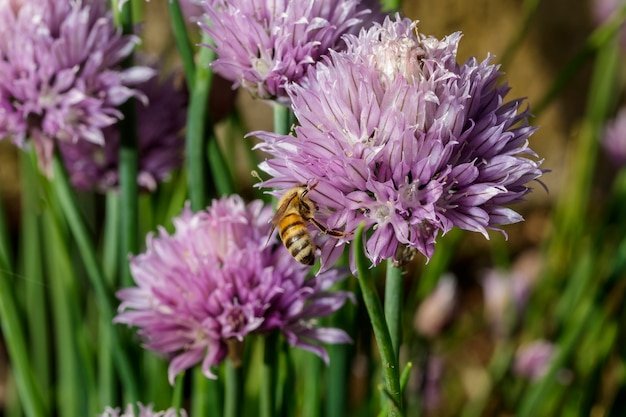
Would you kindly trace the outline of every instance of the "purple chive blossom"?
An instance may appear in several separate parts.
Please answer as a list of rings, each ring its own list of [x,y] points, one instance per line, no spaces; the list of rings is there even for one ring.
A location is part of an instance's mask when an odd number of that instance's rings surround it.
[[[626,166],[626,108],[622,108],[614,119],[608,122],[605,128],[602,144],[607,155],[615,165],[617,167],[622,167]]]
[[[299,81],[305,74],[308,67],[316,63],[331,49],[342,48],[341,35],[351,32],[357,33],[365,21],[369,22],[373,19],[371,11],[361,4],[361,0],[335,0],[321,1],[317,0],[279,1],[255,0],[203,0],[208,22],[202,22],[201,26],[212,39],[216,46],[209,46],[217,52],[217,58],[212,65],[215,72],[234,82],[235,87],[241,86],[262,99],[276,100],[284,105],[289,103],[285,88],[286,83]]]
[[[495,269],[485,271],[482,280],[485,317],[492,329],[495,335],[500,337],[508,335],[520,320],[524,314],[532,288],[532,283],[531,278],[527,275],[517,271],[507,272]]]
[[[38,154],[41,167],[49,173],[55,140],[72,142],[85,141],[102,145],[105,141],[103,129],[116,123],[122,116],[117,107],[131,97],[146,98],[132,86],[145,81],[154,75],[154,70],[139,65],[122,71],[118,66],[129,55],[138,42],[137,36],[124,36],[115,28],[105,0],[79,0],[73,1],[31,0],[26,2],[5,1],[0,4],[0,111],[0,138],[10,138],[19,146],[24,146],[27,139],[32,139]]]
[[[520,214],[504,206],[519,201],[531,190],[525,184],[541,176],[540,162],[535,162],[536,155],[528,146],[528,139],[536,129],[528,124],[529,111],[521,108],[523,99],[504,101],[510,87],[499,83],[501,74],[488,56],[482,63],[473,58],[460,65],[456,61],[457,46],[462,34],[455,33],[441,40],[417,34],[417,22],[397,17],[362,31],[358,36],[346,35],[347,51],[330,53],[329,58],[310,68],[304,85],[291,84],[286,88],[299,124],[292,136],[264,132],[251,133],[263,140],[257,147],[275,157],[261,164],[261,169],[273,177],[259,185],[278,188],[277,195],[295,184],[318,184],[308,195],[319,207],[317,218],[331,228],[351,233],[364,221],[367,230],[366,251],[374,265],[389,258],[402,263],[406,247],[431,258],[437,237],[456,227],[481,233],[488,239],[487,230],[523,220]],[[340,240],[319,235],[323,265],[333,265],[349,238]]]
[[[136,88],[149,99],[149,105],[145,106],[140,103],[136,106],[138,137],[139,165],[138,184],[143,190],[154,191],[158,182],[162,181],[174,169],[180,167],[183,161],[184,141],[181,130],[185,127],[188,94],[182,83],[176,84],[175,77],[171,76],[162,83],[154,77]],[[93,189],[104,192],[118,187],[119,154],[120,140],[119,130],[116,125],[103,129],[105,141],[104,146],[85,141],[69,142],[60,142],[60,149],[72,183],[76,188],[88,190]]]
[[[553,344],[544,340],[537,340],[533,342],[519,347],[516,353],[513,368],[515,374],[526,377],[531,380],[537,380],[542,378],[548,370],[556,354],[556,349]]]
[[[174,220],[175,232],[172,236],[162,229],[157,236],[147,236],[147,251],[131,259],[131,271],[137,286],[120,290],[117,295],[122,302],[115,322],[136,326],[146,348],[170,356],[169,379],[171,383],[179,372],[201,362],[204,374],[211,379],[216,377],[211,370],[241,345],[246,336],[279,330],[290,344],[313,352],[328,361],[327,352],[317,343],[348,343],[351,339],[340,329],[315,327],[315,318],[326,316],[338,310],[351,295],[347,292],[330,292],[328,288],[346,276],[333,270],[311,278],[306,277],[308,269],[293,259],[282,247],[267,245],[273,209],[259,201],[245,205],[239,196],[214,201],[207,210],[194,214],[187,208]]]
[[[457,291],[456,278],[453,274],[447,273],[442,276],[437,285],[433,290],[421,303],[415,313],[413,324],[416,331],[423,336],[431,339],[437,337],[449,323],[452,317],[458,301]]]
[[[139,413],[137,417],[187,417],[187,413],[183,410],[178,411],[173,408],[163,411],[155,412],[152,405],[145,406],[138,402]],[[136,417],[135,413],[132,404],[129,404],[123,412],[118,408],[106,407],[104,413],[99,415],[99,417]]]

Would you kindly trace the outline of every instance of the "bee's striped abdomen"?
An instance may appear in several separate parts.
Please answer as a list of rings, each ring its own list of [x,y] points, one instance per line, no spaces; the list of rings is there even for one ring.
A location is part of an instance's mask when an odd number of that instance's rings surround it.
[[[312,265],[315,261],[315,246],[311,239],[305,223],[302,217],[296,213],[289,213],[280,220],[278,227],[281,239],[289,252],[298,262],[308,265]]]

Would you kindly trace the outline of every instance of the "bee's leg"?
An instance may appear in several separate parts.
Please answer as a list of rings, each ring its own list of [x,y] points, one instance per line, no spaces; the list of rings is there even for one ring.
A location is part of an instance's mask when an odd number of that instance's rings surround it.
[[[319,222],[319,221],[312,217],[305,219],[309,221],[317,228],[323,233],[336,238],[341,238],[346,237],[350,235],[349,233],[345,233],[337,230],[329,229]]]

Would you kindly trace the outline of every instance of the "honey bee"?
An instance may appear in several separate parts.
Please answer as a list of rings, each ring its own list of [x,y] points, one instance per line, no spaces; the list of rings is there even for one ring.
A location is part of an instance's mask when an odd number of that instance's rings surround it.
[[[308,186],[303,184],[296,186],[289,190],[280,198],[277,211],[272,220],[272,229],[270,234],[278,227],[279,235],[285,247],[293,257],[299,262],[306,265],[313,265],[315,261],[315,252],[317,248],[311,237],[307,228],[307,223],[311,223],[323,233],[336,238],[341,238],[348,235],[340,231],[329,229],[315,219],[314,214],[316,207],[314,203],[308,198],[307,194],[317,186],[318,182]]]

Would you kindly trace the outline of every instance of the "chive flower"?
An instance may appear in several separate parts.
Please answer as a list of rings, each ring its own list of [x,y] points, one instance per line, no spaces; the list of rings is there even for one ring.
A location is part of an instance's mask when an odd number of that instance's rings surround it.
[[[315,319],[329,315],[339,309],[352,294],[341,291],[329,291],[330,287],[347,275],[335,269],[307,279],[308,269],[293,259],[281,246],[267,245],[273,209],[259,200],[246,205],[238,195],[214,201],[206,210],[193,214],[188,207],[174,221],[175,231],[171,236],[163,229],[147,238],[147,251],[131,258],[130,270],[137,286],[119,290],[117,296],[122,302],[114,322],[136,326],[146,348],[171,357],[168,373],[171,384],[178,373],[201,362],[203,373],[209,378],[217,378],[211,369],[229,356],[236,366],[242,358],[240,352],[246,336],[280,331],[290,345],[311,351],[328,361],[327,352],[319,343],[350,343],[350,337],[342,330],[315,326]]]
[[[542,176],[541,163],[528,145],[528,139],[536,129],[528,124],[529,110],[522,107],[523,99],[505,100],[509,89],[506,83],[499,83],[501,74],[490,56],[479,62],[474,57],[459,65],[456,58],[460,32],[438,39],[417,33],[417,23],[398,15],[355,35],[343,36],[348,48],[343,52],[331,51],[328,58],[309,68],[304,84],[291,83],[286,88],[299,124],[290,135],[259,131],[250,133],[263,141],[256,147],[270,155],[259,167],[273,178],[261,183],[260,187],[273,187],[276,195],[297,184],[317,184],[307,196],[318,206],[316,218],[328,228],[345,232],[348,237],[339,239],[317,234],[323,268],[333,265],[359,225],[365,223],[364,237],[367,256],[375,266],[387,258],[401,264],[418,251],[428,258],[432,257],[436,238],[456,227],[481,233],[487,238],[489,229],[523,220],[522,216],[506,206],[521,201],[531,189],[525,184]]]
[[[162,82],[155,77],[137,86],[137,90],[148,99],[149,104],[136,103],[137,132],[139,158],[137,183],[143,191],[155,191],[158,183],[166,179],[171,171],[180,167],[183,161],[185,143],[182,135],[186,120],[188,96],[184,83],[178,82],[174,74]],[[73,186],[78,189],[104,192],[119,188],[119,166],[120,136],[118,126],[114,125],[103,129],[104,146],[86,141],[69,142],[63,141],[59,143],[62,156]]]
[[[617,168],[621,168],[626,166],[626,108],[621,108],[614,119],[609,120],[605,126],[601,143],[607,156]]]
[[[200,22],[201,27],[211,38],[215,45],[204,45],[215,50],[217,58],[212,65],[213,71],[234,82],[234,87],[242,87],[261,99],[275,100],[282,104],[290,104],[284,86],[290,82],[297,82],[305,75],[307,68],[316,63],[332,49],[343,48],[342,35],[359,30],[365,21],[369,22],[378,18],[359,0],[330,0],[326,1],[312,0],[284,1],[248,0],[203,0],[207,20]]]
[[[19,147],[24,147],[28,139],[32,140],[39,158],[39,163],[44,172],[50,173],[50,163],[56,141],[76,142],[83,141],[103,145],[105,141],[103,130],[123,117],[117,107],[132,97],[145,98],[134,86],[154,76],[154,71],[148,67],[136,66],[125,69],[120,68],[121,62],[130,55],[139,40],[136,36],[124,36],[114,25],[111,14],[106,9],[107,2],[100,0],[57,1],[53,0],[31,0],[27,1],[5,1],[0,4],[0,111],[0,138],[11,138]]]
[[[153,405],[144,406],[142,403],[138,403],[139,414],[137,414],[137,417],[187,417],[185,410],[180,410],[180,412],[173,408],[168,409],[164,411],[153,411]],[[99,417],[136,417],[132,404],[129,404],[123,412],[118,408],[106,407],[104,413],[99,415]]]

